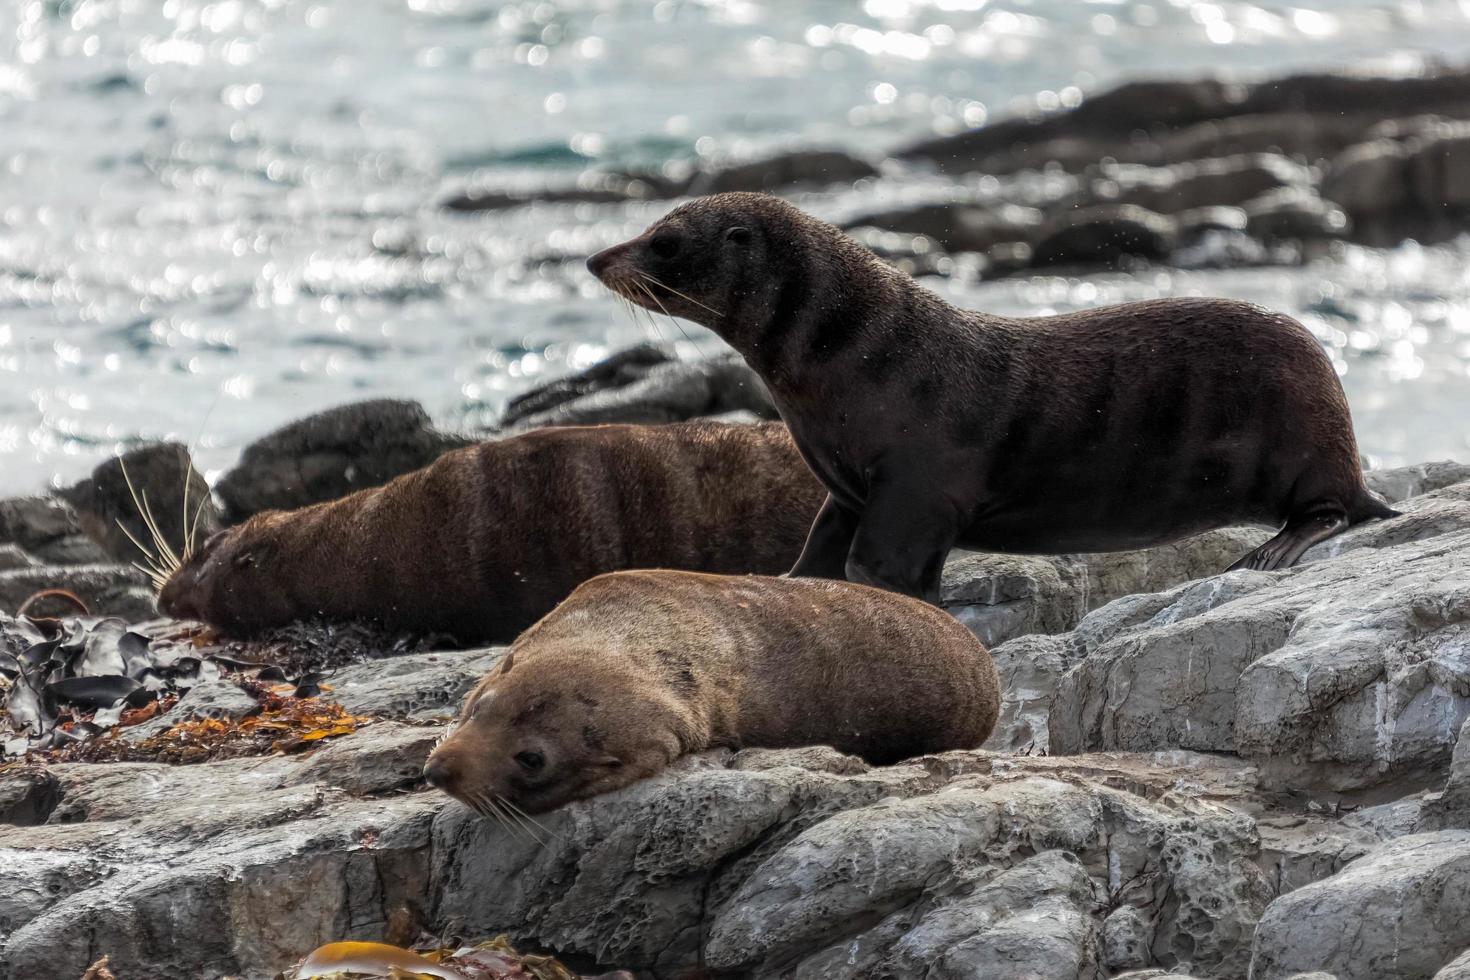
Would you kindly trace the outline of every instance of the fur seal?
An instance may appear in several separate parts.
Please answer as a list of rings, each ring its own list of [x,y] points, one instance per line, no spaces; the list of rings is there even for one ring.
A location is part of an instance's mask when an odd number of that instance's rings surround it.
[[[997,717],[1000,685],[990,656],[973,634],[946,613],[912,598],[845,582],[654,570],[612,573],[591,579],[517,640],[497,667],[466,697],[456,729],[433,751],[424,769],[427,780],[489,816],[504,805],[532,814],[620,788],[654,774],[682,755],[714,748],[829,746],[879,765],[945,750],[977,747],[988,737]]]
[[[781,572],[794,561],[824,494],[780,423],[745,425],[698,421],[657,426],[619,425],[549,428],[448,452],[426,467],[337,500],[295,510],[262,513],[209,539],[162,587],[158,606],[171,617],[199,619],[227,633],[248,635],[306,617],[375,621],[391,629],[448,633],[461,642],[510,640],[584,581],[600,573],[627,568],[664,567],[719,572]]]
[[[1293,565],[1308,547],[1368,518],[1396,516],[1363,482],[1348,406],[1335,371],[1318,342],[1295,319],[1226,299],[1165,299],[1022,320],[960,310],[885,263],[839,230],[771,196],[731,192],[682,204],[635,239],[596,253],[586,264],[605,285],[633,302],[705,325],[731,344],[763,378],[808,463],[830,492],[793,574],[844,578],[936,600],[943,560],[952,546],[1011,553],[1099,552],[1149,547],[1226,524],[1255,523],[1281,530],[1231,567],[1271,569]]]

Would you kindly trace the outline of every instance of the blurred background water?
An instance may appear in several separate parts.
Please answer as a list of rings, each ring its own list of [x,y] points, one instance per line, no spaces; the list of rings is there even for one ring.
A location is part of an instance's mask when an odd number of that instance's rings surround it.
[[[634,233],[669,205],[545,206],[479,215],[452,215],[435,204],[470,179],[533,180],[607,163],[646,165],[826,145],[877,154],[920,136],[958,131],[1033,106],[1056,108],[1129,77],[1220,74],[1248,79],[1297,68],[1408,70],[1430,61],[1470,61],[1470,0],[1322,0],[1198,3],[1181,0],[920,0],[713,2],[414,0],[12,0],[0,6],[0,494],[77,479],[105,455],[145,438],[195,441],[201,466],[218,472],[250,438],[313,410],[372,395],[418,398],[444,427],[482,424],[517,390],[647,336],[576,264],[539,266],[526,256],[590,249]],[[1168,294],[1228,294],[1290,311],[1328,343],[1348,390],[1364,450],[1385,463],[1470,455],[1470,245],[1464,238],[1443,247],[1354,248],[1303,267],[933,282],[963,306],[1027,314]],[[714,336],[688,326],[700,350],[720,348]]]

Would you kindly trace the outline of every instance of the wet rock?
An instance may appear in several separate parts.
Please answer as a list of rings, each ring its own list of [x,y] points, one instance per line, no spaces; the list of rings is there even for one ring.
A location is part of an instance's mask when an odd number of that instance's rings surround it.
[[[501,420],[502,428],[518,430],[548,425],[620,423],[662,423],[748,411],[765,418],[778,417],[764,384],[737,354],[718,355],[695,361],[681,361],[662,348],[652,345],[641,345],[617,353],[583,371],[532,390],[510,401]]]
[[[62,500],[47,495],[0,500],[0,542],[12,544],[42,562],[54,564],[92,564],[109,560],[106,552],[83,533],[75,512]]]
[[[593,172],[581,175],[573,185],[511,188],[471,187],[453,194],[440,202],[440,207],[454,212],[476,212],[504,210],[536,203],[558,204],[581,203],[601,204],[667,198],[682,192],[684,184],[651,175],[630,175]]]
[[[143,723],[123,729],[120,736],[131,742],[139,742],[164,732],[179,723],[200,720],[234,721],[260,710],[257,700],[234,683],[223,680],[213,680],[200,683],[189,689],[170,710]]]
[[[1470,833],[1458,830],[1406,837],[1384,844],[1331,878],[1309,885],[1275,900],[1267,909],[1256,937],[1250,973],[1253,980],[1278,980],[1300,971],[1323,970],[1343,980],[1379,980],[1384,977],[1428,979],[1470,945],[1470,922],[1462,913],[1470,893]]]
[[[1031,263],[1036,267],[1060,265],[1114,265],[1125,259],[1163,260],[1173,248],[1175,226],[1168,217],[1131,205],[1099,205],[1060,214],[1037,232]]]
[[[0,545],[0,571],[5,571],[33,567],[40,564],[17,545]]]
[[[89,478],[57,492],[74,510],[83,531],[105,551],[111,560],[126,563],[164,565],[169,554],[182,555],[187,541],[203,540],[221,527],[207,481],[194,468],[186,446],[178,443],[159,443],[136,448],[95,466]],[[163,537],[164,545],[155,540],[154,530]]]
[[[1258,153],[1192,161],[1167,167],[1115,166],[1103,170],[1103,176],[1094,181],[1083,203],[1131,204],[1166,215],[1215,206],[1239,206],[1267,192],[1310,185],[1310,176],[1306,168],[1278,154]]]
[[[363,488],[380,485],[397,476],[428,464],[444,452],[472,441],[435,431],[422,407],[415,402],[381,399],[349,404],[318,413],[283,427],[244,448],[239,464],[220,479],[215,489],[223,505],[225,522],[235,523],[266,509],[292,509],[339,497]]]
[[[1213,79],[1133,81],[1091,96],[1070,111],[1001,120],[963,133],[919,142],[894,154],[900,159],[926,160],[946,172],[1008,173],[1053,163],[1078,170],[1108,156],[1123,162],[1159,164],[1264,150],[1314,160],[1361,140],[1364,132],[1383,120],[1432,112],[1463,118],[1470,103],[1470,71],[1443,67],[1403,78],[1305,73],[1246,85]]]
[[[886,231],[927,237],[949,252],[983,252],[1001,243],[1028,239],[1042,223],[1044,215],[1037,209],[999,202],[983,204],[941,202],[914,205],[898,209],[862,215],[844,224],[844,228],[872,227]]]
[[[850,183],[880,174],[878,168],[871,163],[838,150],[798,150],[763,159],[721,167],[696,175],[687,191],[692,196],[735,191],[760,191],[771,192],[797,186],[818,186],[836,183]]]
[[[0,572],[0,611],[13,613],[31,595],[44,589],[63,589],[73,593],[85,603],[92,614],[99,616],[116,616],[129,621],[140,621],[155,616],[154,594],[144,573],[127,565],[93,565],[33,566]]]
[[[1241,753],[1259,764],[1266,786],[1346,791],[1390,783],[1435,781],[1448,760],[1454,733],[1470,711],[1470,686],[1464,679],[1462,593],[1470,579],[1470,517],[1458,485],[1401,504],[1408,516],[1364,525],[1327,543],[1303,566],[1277,573],[1234,572],[1151,596],[1131,595],[1084,618],[1070,639],[1089,650],[1058,684],[1050,718],[1051,749],[1062,752],[1173,747]]]
[[[1247,230],[1251,236],[1266,242],[1283,241],[1311,241],[1342,238],[1349,228],[1347,217],[1340,209],[1318,197],[1316,193],[1308,189],[1294,187],[1267,193],[1246,203],[1244,209],[1247,215]]]
[[[381,722],[366,727],[351,740],[329,742],[314,754],[303,772],[303,778],[329,785],[355,796],[366,796],[408,789],[424,782],[422,771],[428,756],[443,734],[442,728],[403,725],[390,722]]]

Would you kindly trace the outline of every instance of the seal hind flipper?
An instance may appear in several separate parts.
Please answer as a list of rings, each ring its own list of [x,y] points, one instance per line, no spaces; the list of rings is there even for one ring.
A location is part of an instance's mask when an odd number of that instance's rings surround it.
[[[1318,511],[1309,515],[1292,519],[1277,535],[1250,552],[1229,567],[1228,571],[1245,568],[1266,571],[1288,568],[1294,565],[1308,548],[1341,532],[1351,526],[1348,516],[1340,511]]]

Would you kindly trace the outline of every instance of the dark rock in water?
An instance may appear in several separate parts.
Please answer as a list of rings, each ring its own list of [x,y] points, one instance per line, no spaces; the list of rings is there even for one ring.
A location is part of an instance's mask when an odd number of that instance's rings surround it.
[[[1323,200],[1313,190],[1302,188],[1291,188],[1265,194],[1247,203],[1244,208],[1247,216],[1247,229],[1252,237],[1265,242],[1330,240],[1344,237],[1348,228],[1347,216],[1331,203]]]
[[[439,205],[448,211],[471,212],[502,210],[534,203],[621,203],[626,201],[659,199],[675,196],[683,189],[683,183],[654,176],[602,173],[589,173],[580,177],[574,185],[526,189],[470,188],[444,199]]]
[[[1132,205],[1100,205],[1061,214],[1040,231],[1032,258],[1032,266],[1115,264],[1126,257],[1159,260],[1166,258],[1172,249],[1175,231],[1174,223],[1165,216]]]
[[[74,594],[84,602],[93,615],[117,616],[130,621],[140,621],[155,616],[154,597],[147,574],[129,566],[100,564],[71,566],[36,566],[0,572],[0,611],[13,612],[33,594],[44,589],[63,589]]]
[[[417,402],[381,399],[343,405],[286,425],[246,447],[237,466],[222,477],[215,488],[224,506],[224,521],[233,524],[263,510],[297,508],[384,483],[394,477],[426,465],[447,450],[468,444],[471,440],[436,432],[423,408]]]
[[[1206,206],[1187,210],[1174,215],[1178,239],[1181,244],[1189,244],[1197,241],[1205,234],[1212,231],[1233,232],[1244,232],[1247,226],[1247,217],[1243,209],[1238,207],[1220,206]]]
[[[109,561],[107,553],[83,533],[76,514],[68,504],[56,497],[35,496],[0,500],[0,542],[12,544],[41,561],[57,564],[88,564]]]
[[[1370,245],[1390,246],[1407,237],[1430,243],[1453,237],[1470,224],[1470,123],[1434,117],[1420,117],[1377,129],[1379,136],[1348,148],[1333,159],[1322,182],[1322,193],[1342,206],[1353,221],[1355,238]]]
[[[736,354],[721,355],[690,362],[680,361],[664,349],[654,345],[641,345],[618,352],[585,370],[527,392],[509,403],[500,424],[504,428],[522,429],[545,425],[620,423],[663,423],[744,411],[771,419],[778,415],[760,378]]]
[[[1010,204],[930,203],[864,215],[845,223],[843,227],[849,229],[868,226],[886,231],[928,236],[949,252],[983,252],[996,244],[1027,239],[1043,221],[1043,215],[1037,209]]]
[[[1054,114],[1008,119],[959,134],[923,141],[898,152],[898,158],[928,160],[947,172],[981,171],[998,174],[1055,162],[1081,168],[1107,156],[1123,162],[1162,163],[1270,149],[1314,159],[1357,141],[1364,129],[1383,119],[1436,111],[1460,118],[1470,114],[1470,70],[1438,69],[1417,76],[1387,77],[1307,73],[1250,85],[1211,80],[1131,82],[1093,96],[1074,109]],[[1172,142],[1191,128],[1187,141]]]
[[[1102,179],[1094,181],[1087,198],[1082,203],[1101,202],[1136,205],[1165,215],[1211,206],[1240,205],[1268,191],[1310,184],[1308,169],[1277,154],[1256,153],[1199,160],[1167,167],[1119,166],[1107,168]]]
[[[1021,241],[999,243],[987,249],[984,254],[987,264],[987,272],[993,276],[1002,276],[1021,271],[1029,267],[1032,261],[1033,249],[1030,243]]]
[[[760,160],[727,166],[700,174],[693,179],[688,190],[692,196],[734,191],[773,191],[799,185],[822,185],[836,183],[849,183],[880,174],[878,168],[871,163],[837,150],[799,150]]]
[[[187,448],[179,443],[157,443],[134,449],[98,464],[89,478],[57,493],[75,509],[81,528],[114,560],[129,563],[162,565],[169,550],[176,556],[184,554],[186,540],[201,542],[220,527],[218,513],[205,480],[193,467]],[[166,549],[155,538],[154,529],[166,541]]]
[[[27,568],[37,566],[38,562],[17,545],[11,544],[0,545],[0,571],[7,571],[22,568]]]

